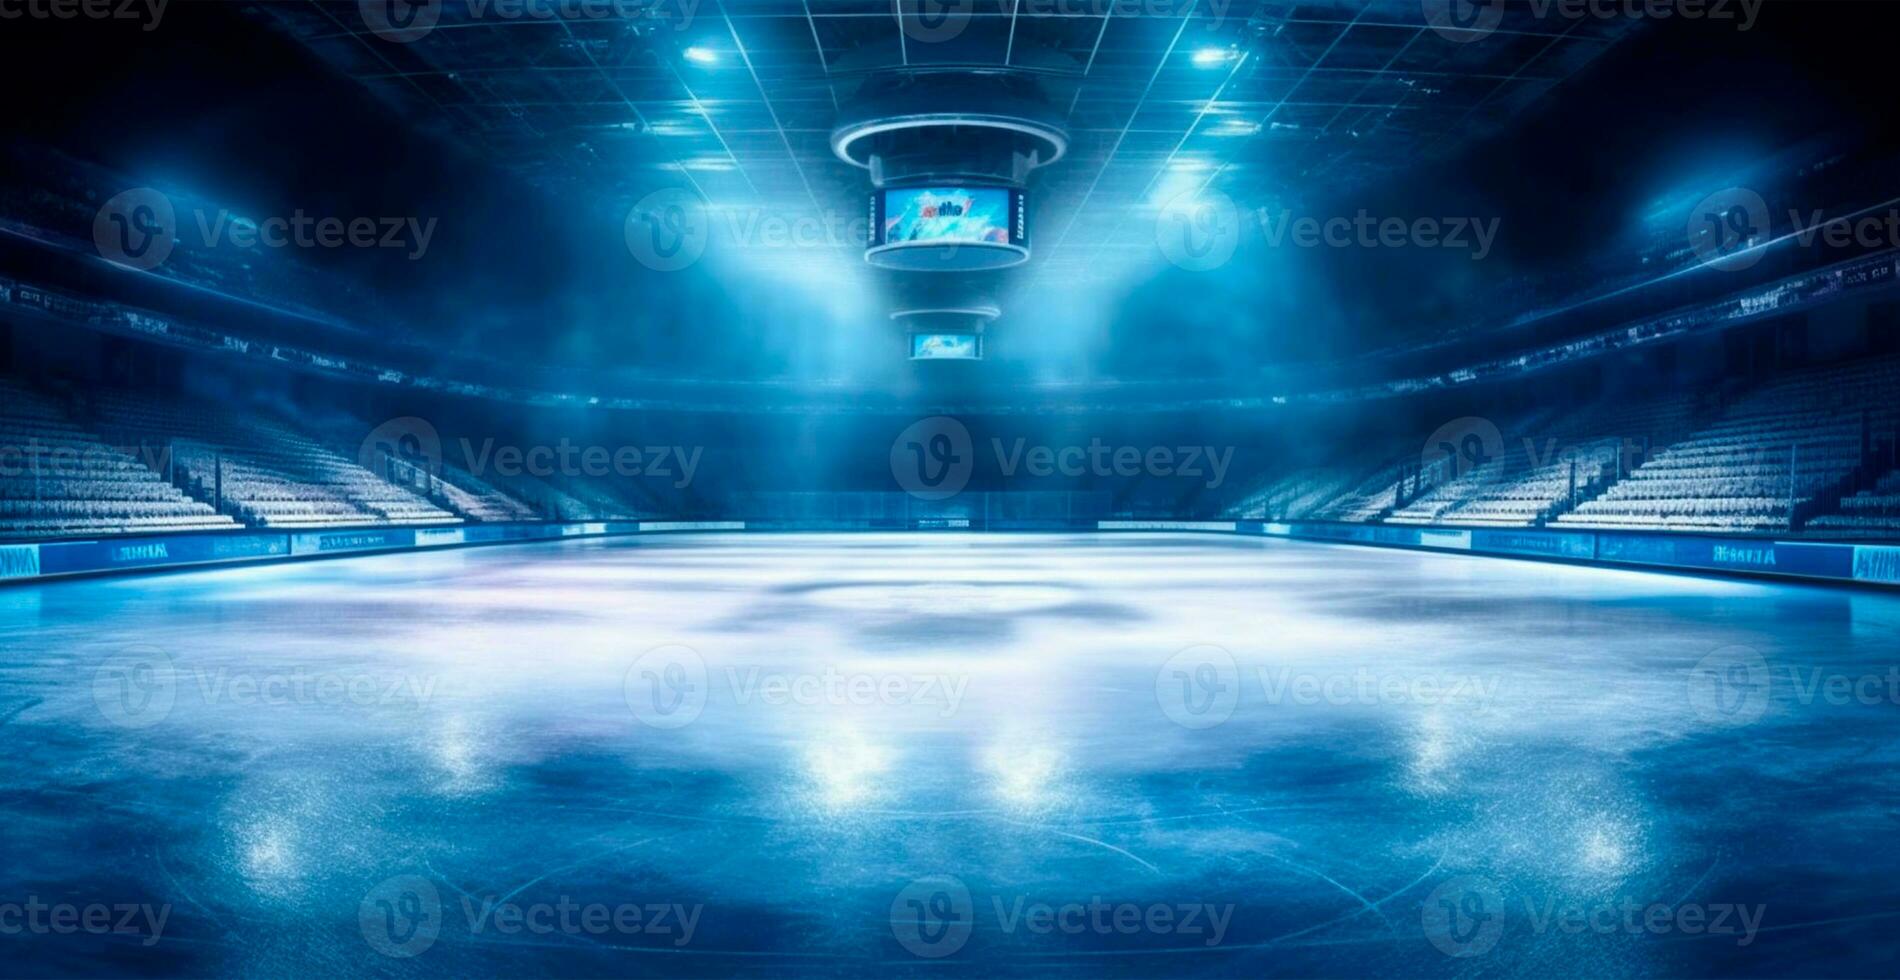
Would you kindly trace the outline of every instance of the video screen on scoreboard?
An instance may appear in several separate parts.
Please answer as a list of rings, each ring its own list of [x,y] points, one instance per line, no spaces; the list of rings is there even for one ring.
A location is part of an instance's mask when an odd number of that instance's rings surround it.
[[[874,246],[906,244],[963,244],[1026,245],[1022,192],[1007,188],[983,187],[928,187],[884,190],[875,195],[876,213]]]
[[[936,359],[949,360],[978,360],[981,355],[980,336],[975,334],[930,333],[912,335],[911,359],[916,360]]]

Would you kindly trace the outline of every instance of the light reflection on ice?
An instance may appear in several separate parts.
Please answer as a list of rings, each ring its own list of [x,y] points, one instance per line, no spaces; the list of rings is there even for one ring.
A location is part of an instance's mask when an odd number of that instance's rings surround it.
[[[892,768],[895,752],[849,727],[836,727],[821,733],[805,748],[805,761],[817,801],[824,809],[843,810],[875,800],[881,795],[881,778]]]

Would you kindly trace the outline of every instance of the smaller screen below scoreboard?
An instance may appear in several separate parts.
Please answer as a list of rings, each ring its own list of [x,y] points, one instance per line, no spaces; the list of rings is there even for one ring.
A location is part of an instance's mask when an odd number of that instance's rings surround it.
[[[981,358],[981,337],[975,334],[931,333],[920,333],[911,336],[911,359],[916,360],[976,360]]]

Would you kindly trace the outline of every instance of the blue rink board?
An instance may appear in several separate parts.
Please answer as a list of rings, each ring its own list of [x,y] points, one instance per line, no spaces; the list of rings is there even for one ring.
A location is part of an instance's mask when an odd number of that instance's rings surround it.
[[[1818,542],[1793,542],[1731,536],[1580,531],[1464,529],[1286,522],[1243,522],[1242,531],[1278,537],[1509,556],[1538,557],[1581,562],[1794,577],[1891,585],[1900,584],[1900,547]]]
[[[135,571],[202,565],[676,531],[1030,530],[1181,531],[1246,534],[1343,543],[1594,563],[1900,585],[1900,547],[1702,535],[1512,529],[1474,529],[1296,522],[1214,521],[980,522],[935,519],[904,521],[759,522],[623,521],[339,529],[326,531],[201,533],[0,546],[0,581]]]
[[[742,522],[617,521],[526,524],[496,524],[414,528],[406,527],[340,529],[320,531],[207,533],[144,536],[0,546],[0,581],[59,576],[153,570],[194,565],[233,563],[586,537],[697,530],[743,530]]]

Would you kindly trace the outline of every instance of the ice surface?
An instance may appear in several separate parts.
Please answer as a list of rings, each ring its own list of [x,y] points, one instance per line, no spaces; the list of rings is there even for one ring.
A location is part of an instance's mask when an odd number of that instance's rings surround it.
[[[1802,976],[1891,974],[1900,895],[1899,599],[1874,593],[1214,536],[1166,535],[760,535],[676,537],[494,548],[0,589],[0,816],[0,974],[337,975],[1055,975]]]

